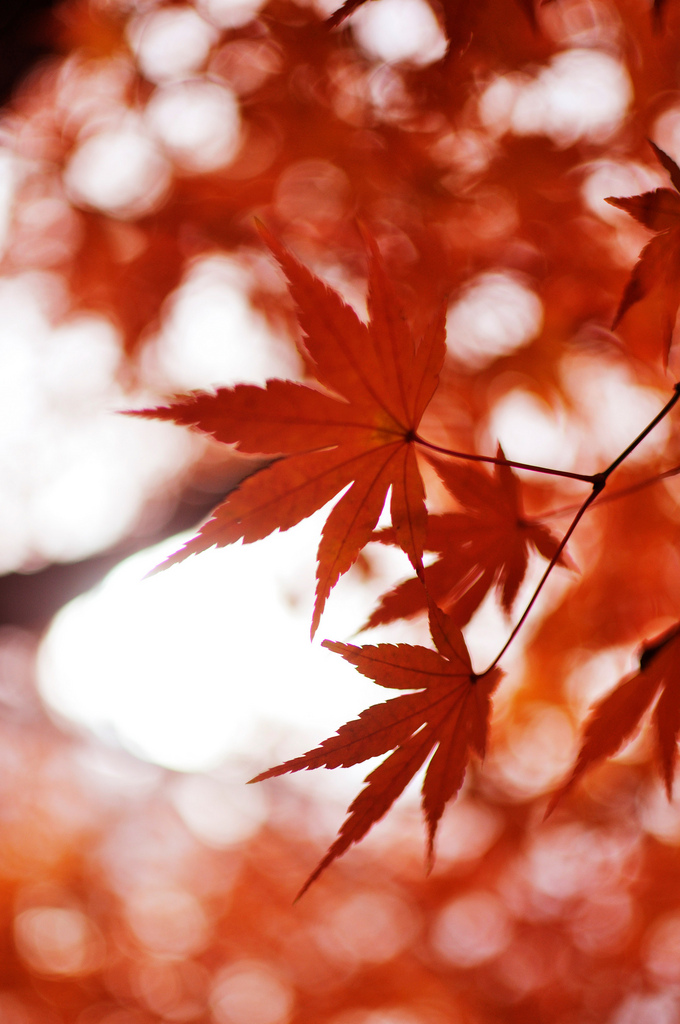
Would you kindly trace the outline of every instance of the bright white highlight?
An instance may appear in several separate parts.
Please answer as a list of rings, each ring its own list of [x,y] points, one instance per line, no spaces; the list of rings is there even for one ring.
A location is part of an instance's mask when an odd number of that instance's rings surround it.
[[[606,139],[623,119],[632,97],[632,85],[624,66],[608,54],[588,49],[570,49],[558,54],[534,76],[518,72],[495,78],[480,98],[480,117],[489,130],[498,135],[511,131],[519,135],[546,135],[560,146],[568,146],[583,138],[598,142]]]
[[[353,17],[351,23],[359,44],[372,58],[389,63],[405,61],[421,66],[432,63],[442,58],[446,52],[447,42],[429,5],[423,0],[375,0],[359,9]]]
[[[648,424],[665,404],[666,396],[654,389],[639,385],[624,367],[590,357],[574,356],[564,360],[561,369],[562,377],[582,420],[588,439],[588,452],[599,459],[600,468],[618,456]],[[628,457],[628,463],[643,461],[664,450],[669,438],[670,422],[666,417]]]
[[[640,164],[629,162],[617,162],[609,160],[601,160],[593,163],[585,180],[582,189],[583,196],[590,209],[604,220],[613,224],[631,224],[629,215],[604,201],[607,197],[630,196],[654,189],[663,184],[662,173]],[[637,248],[630,258],[637,258]]]
[[[489,431],[491,437],[500,441],[506,457],[515,460],[563,470],[571,470],[577,455],[577,438],[568,432],[566,425],[561,416],[553,410],[537,396],[524,389],[516,388],[508,393],[494,406],[490,420]]]
[[[650,136],[658,146],[671,156],[676,162],[680,156],[680,106],[673,106],[666,110],[657,118],[651,131]],[[667,179],[664,172],[663,183],[667,188]]]
[[[197,0],[197,7],[211,23],[224,29],[239,27],[246,24],[256,16],[263,4],[264,0]]]
[[[65,184],[73,200],[118,216],[136,217],[153,209],[162,197],[170,181],[170,169],[168,163],[158,150],[154,142],[136,127],[132,125],[114,130],[108,130],[89,137],[75,150],[65,171]]]
[[[161,82],[185,77],[199,70],[206,60],[211,47],[218,37],[217,29],[208,23],[191,7],[178,5],[159,9],[132,21],[128,30],[128,35],[141,71],[149,81]]]
[[[449,310],[447,318],[447,333],[448,347],[453,355],[474,369],[481,369],[498,357],[509,354],[529,342],[541,329],[543,317],[542,303],[534,292],[514,277],[503,273],[486,273],[481,275],[466,289],[461,297]]]
[[[151,130],[179,165],[191,171],[209,171],[224,165],[234,157],[240,143],[240,124],[239,107],[234,94],[228,89],[211,81],[195,80],[168,85],[156,91],[147,105],[145,116]]]
[[[196,451],[194,437],[169,425],[122,416],[114,411],[132,404],[114,382],[121,356],[118,340],[111,325],[99,317],[82,315],[51,328],[51,310],[60,308],[56,281],[47,275],[25,274],[0,281],[0,317],[4,326],[0,338],[0,570],[8,571],[33,562],[84,558],[118,541],[131,527],[147,496],[176,475]]]
[[[268,377],[296,378],[299,372],[298,359],[290,346],[274,340],[263,317],[255,311],[247,300],[248,274],[241,264],[227,257],[215,256],[196,262],[173,298],[169,314],[153,352],[146,359],[151,372],[160,374],[164,389],[189,390],[244,382],[263,385]],[[152,357],[157,366],[151,370]]]
[[[252,750],[263,750],[262,736],[286,736],[286,757],[302,751],[387,694],[354,671],[339,656],[309,643],[316,545],[325,514],[323,510],[294,529],[246,546],[236,545],[202,554],[146,580],[143,575],[188,538],[177,538],[135,556],[118,566],[97,589],[73,601],[58,614],[42,645],[38,669],[41,692],[58,712],[105,735],[113,735],[136,754],[176,770],[210,770],[226,757],[252,757]],[[345,578],[336,590],[321,627],[321,636],[343,639],[361,625],[387,581],[383,574],[373,583]],[[391,578],[405,570],[403,555],[387,550],[376,554],[398,566]],[[400,641],[412,634],[402,627]]]

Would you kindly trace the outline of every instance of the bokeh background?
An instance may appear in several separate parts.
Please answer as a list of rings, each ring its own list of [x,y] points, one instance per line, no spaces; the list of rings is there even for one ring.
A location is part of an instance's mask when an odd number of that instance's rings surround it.
[[[329,844],[366,769],[244,785],[254,774],[309,747],[376,698],[348,666],[308,641],[318,517],[254,546],[207,553],[150,579],[143,579],[257,462],[178,428],[122,415],[188,389],[304,375],[283,281],[253,229],[258,216],[358,309],[363,309],[365,257],[357,221],[373,230],[416,325],[448,293],[449,355],[429,427],[442,442],[492,451],[499,438],[508,456],[591,473],[615,456],[667,400],[665,375],[608,329],[631,266],[650,233],[602,200],[668,183],[644,142],[646,135],[680,158],[677,10],[670,0],[655,15],[643,1],[559,0],[541,7],[514,0],[374,0],[331,31],[325,2],[196,0],[196,4],[140,0],[14,1],[0,17],[0,1019],[3,1024],[603,1024],[674,1024],[680,1020],[680,813],[656,781],[644,737],[585,783],[544,823],[545,801],[572,760],[587,704],[634,665],[633,646],[680,614],[675,478],[599,511],[573,552],[581,574],[556,573],[533,625],[504,660],[509,678],[497,701],[491,754],[443,819],[435,869],[426,877],[416,790],[293,906],[294,895]],[[374,544],[334,593],[321,635],[350,640],[386,587],[408,571],[399,554]],[[673,430],[664,423],[624,470],[623,487],[680,461]],[[465,632],[477,665],[494,657],[509,627],[492,594]],[[527,504],[559,530],[581,492],[525,479]],[[371,635],[427,642],[426,625],[418,618]],[[532,562],[524,600],[541,569]]]

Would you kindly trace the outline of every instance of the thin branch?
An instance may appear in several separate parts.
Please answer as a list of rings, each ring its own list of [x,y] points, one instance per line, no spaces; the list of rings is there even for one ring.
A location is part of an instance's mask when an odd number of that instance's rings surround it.
[[[427,441],[417,435],[412,439],[417,443],[441,454],[463,460],[488,463],[500,465],[507,465],[514,468],[526,470],[541,474],[573,479],[593,484],[595,476],[559,470],[498,457],[477,455],[444,448]]]
[[[629,486],[602,496],[599,500],[597,504],[604,504],[636,493],[658,482],[680,474],[680,466],[676,466],[650,477]]]
[[[665,417],[680,399],[680,381],[674,385],[674,393],[663,408],[611,464],[603,471],[586,478],[592,482],[593,490],[578,509],[567,531],[563,537],[522,614],[499,653],[484,672],[478,675],[485,675],[495,667],[522,627],[535,603],[541,591],[578,524],[586,512],[605,488],[608,478],[615,470],[638,446],[644,439]]]
[[[595,500],[605,485],[604,481],[598,481],[593,484],[593,490],[580,507],[552,557],[543,575],[522,614],[502,648],[484,672],[477,674],[479,676],[485,675],[495,667],[512,642],[527,618],[543,587],[582,517]]]
[[[658,424],[671,410],[680,399],[680,383],[676,383],[674,387],[674,393],[664,407],[634,440],[610,465],[602,474],[605,480],[635,449],[641,442]]]
[[[671,478],[680,474],[680,464],[667,470],[644,479],[626,487],[599,496],[594,506],[599,507],[643,490],[660,481]],[[549,519],[558,518],[574,513],[580,506],[576,504],[572,504],[550,510],[535,517],[527,517],[527,521],[540,524]]]

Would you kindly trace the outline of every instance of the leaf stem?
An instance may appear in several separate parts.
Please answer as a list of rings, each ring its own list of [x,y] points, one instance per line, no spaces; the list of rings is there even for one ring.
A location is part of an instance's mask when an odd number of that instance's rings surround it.
[[[416,435],[413,439],[416,443],[442,454],[463,460],[505,465],[518,469],[522,469],[546,475],[557,476],[587,482],[592,484],[595,480],[595,476],[559,470],[498,457],[487,456],[465,453],[441,447]]]
[[[680,464],[667,470],[653,475],[628,486],[611,492],[607,494],[601,494],[594,504],[598,507],[638,492],[656,483],[680,474]],[[576,503],[552,509],[535,517],[530,517],[530,522],[542,523],[548,519],[559,518],[576,511],[579,507]]]

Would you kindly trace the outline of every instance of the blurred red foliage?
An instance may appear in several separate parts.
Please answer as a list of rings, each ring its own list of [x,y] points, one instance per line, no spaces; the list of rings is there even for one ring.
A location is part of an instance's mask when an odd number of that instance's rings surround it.
[[[80,312],[98,313],[115,328],[123,359],[111,372],[132,405],[159,403],[184,383],[157,369],[164,336],[193,273],[212,257],[233,259],[251,300],[287,351],[297,333],[295,310],[254,229],[258,216],[292,252],[361,308],[368,268],[361,228],[373,238],[418,337],[445,293],[450,298],[447,353],[437,392],[423,420],[422,434],[441,448],[492,455],[500,432],[509,459],[544,462],[578,477],[600,474],[667,402],[678,353],[663,364],[674,317],[675,274],[624,292],[640,252],[671,249],[677,228],[644,212],[634,197],[668,185],[647,139],[676,162],[680,156],[677,66],[680,6],[636,0],[562,0],[536,5],[508,0],[376,0],[330,28],[327,9],[286,0],[247,4],[67,0],[54,10],[47,30],[53,49],[16,88],[0,119],[6,215],[0,272],[10,287],[28,277],[50,296],[49,315],[57,326]],[[269,783],[267,815],[249,825],[240,792],[225,773],[185,780],[74,738],[47,720],[32,687],[33,633],[2,632],[0,903],[0,1019],[11,1024],[137,1024],[178,1021],[218,1024],[494,1024],[500,1022],[675,1024],[680,1018],[680,880],[677,868],[680,816],[657,782],[647,732],[612,762],[594,769],[543,823],[548,796],[567,776],[587,708],[631,668],[633,651],[680,619],[677,475],[680,451],[671,413],[621,466],[568,543],[574,573],[554,573],[502,666],[508,678],[497,690],[487,765],[470,771],[458,801],[443,817],[436,867],[423,877],[420,830],[408,805],[323,878],[294,909],[290,902],[336,826],[284,779]],[[207,444],[162,487],[114,551],[122,555],[166,531],[175,503],[201,510],[253,469],[228,451]],[[568,478],[518,475],[514,512],[519,533],[553,554],[588,489]],[[500,612],[522,615],[514,594],[527,557],[524,542],[514,564],[486,574]],[[477,596],[480,559],[470,556],[447,592],[447,607]],[[466,514],[432,473],[425,480],[432,508],[443,517]],[[393,42],[386,26],[402,21],[412,27]],[[263,769],[259,754],[240,776]]]
[[[423,877],[421,842],[412,812],[404,810],[351,857],[341,862],[293,908],[290,895],[327,841],[317,813],[281,780],[272,795],[266,823],[258,825],[225,773],[183,779],[81,741],[66,741],[34,711],[3,727],[3,827],[0,855],[2,969],[0,1003],[3,1019],[14,1024],[136,1024],[167,1021],[236,1024],[257,1021],[285,1024],[442,1024],[446,1022],[674,1021],[678,978],[677,845],[680,840],[680,817],[641,767],[617,766],[542,826],[543,799],[528,799],[497,777],[475,776],[444,822],[437,863],[430,878]]]

